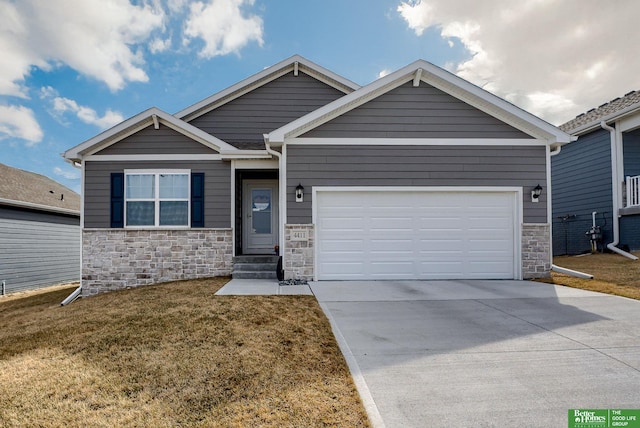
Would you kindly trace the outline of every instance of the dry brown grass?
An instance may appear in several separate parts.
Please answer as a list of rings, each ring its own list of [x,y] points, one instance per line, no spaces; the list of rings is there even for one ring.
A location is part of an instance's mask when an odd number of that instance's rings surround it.
[[[226,280],[212,279],[172,283],[104,294],[60,307],[59,302],[72,291],[72,287],[0,302],[0,426],[93,427],[132,426],[172,427],[177,426],[276,426],[280,427],[323,426],[368,426],[366,415],[326,318],[312,296],[213,296]]]
[[[579,256],[563,256],[554,258],[554,264],[563,267],[591,274],[595,277],[591,280],[578,278],[553,272],[551,282],[562,285],[627,297],[640,300],[640,260],[635,261],[616,254],[590,254]]]

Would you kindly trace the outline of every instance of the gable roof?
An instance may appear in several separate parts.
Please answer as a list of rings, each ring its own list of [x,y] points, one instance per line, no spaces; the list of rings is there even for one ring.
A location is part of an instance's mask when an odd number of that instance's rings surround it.
[[[80,215],[80,195],[48,177],[35,173],[11,167],[0,163],[0,205],[8,205],[45,211],[57,212],[74,215]]]
[[[222,154],[236,154],[240,152],[238,149],[231,145],[157,108],[153,107],[138,114],[78,145],[66,151],[62,154],[65,159],[74,162],[78,162],[85,156],[95,153],[152,124],[161,123],[186,136]]]
[[[573,134],[578,134],[583,133],[599,125],[602,121],[606,122],[617,119],[640,110],[640,91],[632,91],[621,97],[619,97],[579,115],[558,127],[564,131]]]
[[[424,60],[418,60],[359,89],[264,136],[271,143],[280,144],[289,138],[295,138],[344,113],[353,109],[411,80],[416,84],[423,81],[449,94],[486,113],[495,117],[527,134],[539,139],[546,140],[549,144],[558,145],[567,143],[572,140],[571,136],[545,121],[451,73]]]
[[[204,114],[284,75],[293,71],[295,74],[302,72],[316,79],[329,85],[346,94],[351,93],[361,86],[329,70],[314,63],[299,55],[294,55],[247,78],[207,98],[176,113],[175,116],[187,122]]]

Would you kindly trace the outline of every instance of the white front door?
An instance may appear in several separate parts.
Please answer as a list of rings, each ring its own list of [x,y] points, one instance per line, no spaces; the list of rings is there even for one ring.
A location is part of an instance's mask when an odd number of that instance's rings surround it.
[[[243,254],[273,254],[275,246],[278,242],[278,184],[277,180],[244,180],[243,185]]]

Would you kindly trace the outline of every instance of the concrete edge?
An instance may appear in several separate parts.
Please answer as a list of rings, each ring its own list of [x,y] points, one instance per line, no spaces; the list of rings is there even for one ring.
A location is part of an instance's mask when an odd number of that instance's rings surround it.
[[[346,361],[357,389],[370,421],[373,428],[385,428],[384,422],[381,416],[358,364],[344,337],[339,329],[326,304],[319,302],[320,306],[330,322],[331,327],[340,349]]]

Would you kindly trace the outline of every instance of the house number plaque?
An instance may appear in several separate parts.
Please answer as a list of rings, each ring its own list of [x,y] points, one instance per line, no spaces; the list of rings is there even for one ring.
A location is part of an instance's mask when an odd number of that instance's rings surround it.
[[[293,230],[291,234],[291,241],[307,241],[308,239],[308,231],[306,230]]]

